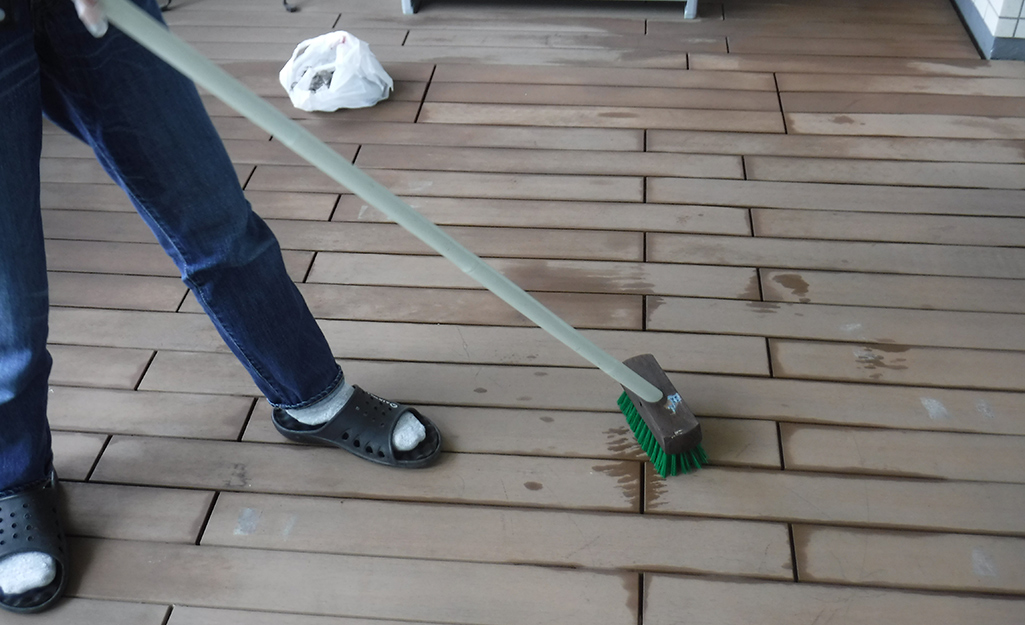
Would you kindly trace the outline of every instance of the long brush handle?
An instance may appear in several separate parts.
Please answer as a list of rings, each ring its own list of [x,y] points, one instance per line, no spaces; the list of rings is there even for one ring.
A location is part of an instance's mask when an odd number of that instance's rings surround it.
[[[657,402],[664,396],[660,390],[597,346],[511,281],[488,265],[411,207],[304,129],[170,32],[145,12],[126,0],[100,0],[110,21],[136,41],[257,125],[343,186],[384,213],[547,332],[646,401]]]

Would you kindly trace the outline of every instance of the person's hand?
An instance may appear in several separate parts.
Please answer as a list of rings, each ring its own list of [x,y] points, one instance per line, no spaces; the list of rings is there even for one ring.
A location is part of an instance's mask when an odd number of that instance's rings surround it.
[[[73,0],[78,16],[87,29],[94,37],[99,38],[104,36],[108,28],[108,21],[98,0]]]

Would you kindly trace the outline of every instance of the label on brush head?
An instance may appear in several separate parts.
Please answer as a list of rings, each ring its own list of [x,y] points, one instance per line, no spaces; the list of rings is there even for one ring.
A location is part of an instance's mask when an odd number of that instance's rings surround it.
[[[674,394],[666,398],[667,406],[669,411],[674,414],[676,413],[678,407],[682,401],[682,399],[679,393]]]

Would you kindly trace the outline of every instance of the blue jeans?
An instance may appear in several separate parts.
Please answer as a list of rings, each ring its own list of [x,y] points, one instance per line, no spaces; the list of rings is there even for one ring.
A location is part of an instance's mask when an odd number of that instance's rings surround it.
[[[45,479],[52,459],[46,404],[51,359],[46,350],[48,299],[39,187],[42,115],[91,146],[104,169],[124,189],[228,344],[272,404],[283,407],[307,406],[329,393],[342,378],[325,338],[284,268],[277,240],[244,198],[234,168],[204,109],[194,85],[112,26],[105,37],[94,40],[80,23],[70,0],[6,0],[11,9],[0,24],[0,493]],[[153,0],[135,0],[156,17],[160,14]]]

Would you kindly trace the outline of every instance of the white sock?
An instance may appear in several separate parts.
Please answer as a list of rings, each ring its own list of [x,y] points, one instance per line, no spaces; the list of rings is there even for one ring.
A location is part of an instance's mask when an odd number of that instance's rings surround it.
[[[33,589],[45,586],[53,581],[56,575],[56,566],[52,557],[41,552],[28,552],[12,555],[0,561],[0,592],[6,595],[14,595],[23,593]]]
[[[325,398],[307,407],[295,409],[285,409],[287,414],[303,424],[313,426],[325,424],[340,411],[350,399],[354,391],[353,387],[344,381],[340,386]],[[413,449],[426,438],[426,431],[422,423],[411,413],[407,411],[402,414],[397,422],[392,434],[392,446],[398,451],[408,451]]]

